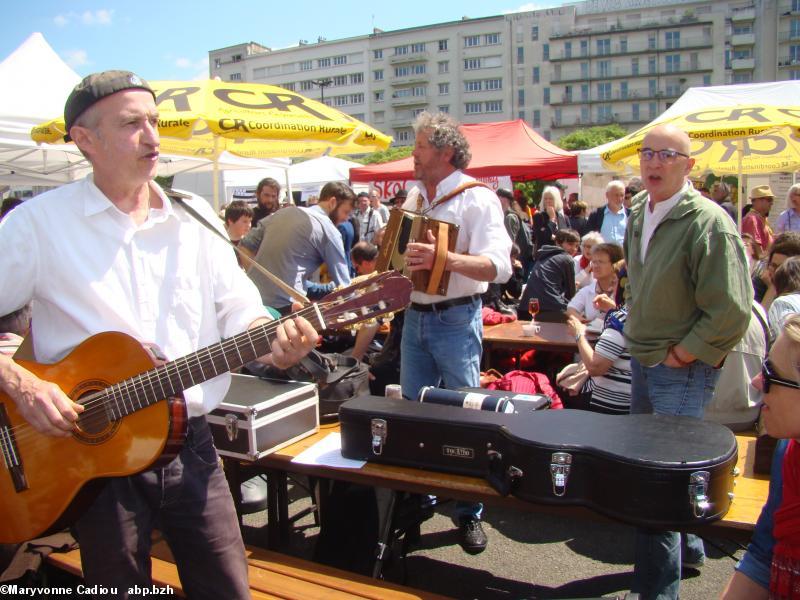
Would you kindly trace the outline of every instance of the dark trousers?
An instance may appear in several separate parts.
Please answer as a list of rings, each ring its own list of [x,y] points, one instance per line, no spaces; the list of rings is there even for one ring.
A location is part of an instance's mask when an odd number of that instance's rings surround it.
[[[75,536],[79,542],[84,575],[87,585],[99,585],[117,589],[116,598],[137,598],[127,590],[135,586],[146,588],[152,585],[150,569],[151,532],[155,526],[161,530],[174,555],[183,587],[189,599],[245,599],[250,597],[245,551],[230,491],[216,453],[205,416],[189,419],[187,440],[179,455],[164,468],[151,470],[133,476],[110,479],[101,493],[75,525]]]

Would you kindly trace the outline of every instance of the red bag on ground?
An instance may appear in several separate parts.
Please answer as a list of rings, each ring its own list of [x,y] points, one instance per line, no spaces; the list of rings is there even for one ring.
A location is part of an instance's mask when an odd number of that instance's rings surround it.
[[[507,373],[501,378],[488,384],[485,389],[508,391],[529,394],[542,394],[548,396],[551,400],[551,409],[563,409],[563,404],[560,398],[550,383],[546,375],[542,373],[516,370]]]

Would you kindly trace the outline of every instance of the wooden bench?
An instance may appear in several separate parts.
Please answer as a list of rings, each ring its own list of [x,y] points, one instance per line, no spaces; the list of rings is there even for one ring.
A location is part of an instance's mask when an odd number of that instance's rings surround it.
[[[325,600],[332,599],[409,600],[447,600],[443,596],[377,580],[300,559],[279,553],[248,546],[247,555],[251,593],[254,600]],[[171,552],[165,542],[160,541],[154,544],[151,552],[153,584],[161,587],[170,586],[177,597],[185,597]],[[79,549],[64,553],[52,553],[47,558],[48,563],[78,577],[82,576]]]

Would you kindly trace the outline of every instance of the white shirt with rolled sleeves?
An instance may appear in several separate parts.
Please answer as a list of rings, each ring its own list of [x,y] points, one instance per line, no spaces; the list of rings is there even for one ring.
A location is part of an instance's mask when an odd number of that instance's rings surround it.
[[[510,259],[511,241],[505,228],[502,207],[495,193],[485,187],[472,187],[427,213],[429,217],[459,225],[459,230],[455,252],[465,254],[488,257],[496,268],[496,276],[492,283],[504,283],[510,278],[512,271]],[[426,304],[483,293],[488,289],[488,283],[472,279],[452,271],[446,296],[432,295],[417,291],[412,292],[411,298],[413,302]],[[416,212],[418,196],[423,196],[423,211],[435,200],[442,197],[461,185],[475,179],[459,171],[455,171],[439,183],[436,190],[436,198],[428,199],[421,187],[411,188],[402,209]],[[423,243],[428,240],[416,240]]]
[[[162,209],[151,208],[147,220],[138,227],[129,216],[118,210],[89,178],[64,186],[26,201],[0,222],[0,254],[4,262],[0,274],[0,314],[7,314],[32,300],[32,325],[36,361],[49,364],[60,360],[87,337],[105,331],[123,332],[144,343],[155,343],[170,361],[245,330],[252,321],[266,315],[257,290],[238,265],[233,250],[181,208],[174,205],[153,182],[164,204]],[[222,401],[231,381],[227,373],[184,391],[190,418],[208,413]],[[188,201],[211,223],[219,222],[207,202],[198,198]]]

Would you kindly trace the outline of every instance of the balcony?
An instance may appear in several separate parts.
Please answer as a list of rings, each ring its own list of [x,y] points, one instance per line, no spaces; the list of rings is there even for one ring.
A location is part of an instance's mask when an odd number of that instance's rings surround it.
[[[755,60],[752,56],[748,58],[735,58],[731,60],[731,69],[735,71],[738,70],[750,70],[754,69],[755,65]]]
[[[800,14],[800,10],[793,10],[796,4],[794,0],[783,0],[778,3],[778,8],[777,12],[779,16],[779,18],[790,14],[793,15]]]
[[[800,57],[783,56],[778,59],[778,68],[791,67],[796,67],[800,65]]]
[[[411,127],[414,119],[411,117],[405,116],[407,117],[395,117],[390,119],[390,123],[393,128],[400,128]]]
[[[682,95],[689,86],[685,85],[677,87],[668,87],[663,90],[659,90],[651,91],[646,89],[632,90],[625,92],[617,91],[608,96],[599,97],[595,94],[591,94],[588,98],[574,95],[562,94],[560,98],[556,98],[552,99],[550,104],[554,106],[565,105],[585,105],[599,103],[606,103],[621,102],[628,103],[638,101],[644,101],[656,99],[671,98],[676,98]]]
[[[407,96],[405,97],[392,97],[390,102],[391,106],[395,107],[404,106],[427,105],[428,101],[427,96]]]
[[[787,42],[791,41],[800,40],[800,32],[796,31],[783,31],[778,33],[778,42]]]
[[[756,16],[754,7],[747,7],[749,8],[733,9],[731,16],[731,21],[736,22],[754,21]]]
[[[396,77],[391,79],[390,85],[395,87],[402,86],[419,83],[428,83],[431,77],[427,74],[416,74],[402,77]]]
[[[571,70],[565,73],[559,74],[554,73],[550,80],[551,84],[563,84],[642,77],[647,78],[661,77],[674,75],[713,72],[713,66],[703,66],[696,64],[689,64],[668,70],[665,68],[650,73],[649,69],[640,69],[635,72],[631,67],[616,67],[602,73],[586,74],[575,70]]]
[[[618,43],[612,44],[609,53],[598,54],[596,50],[583,54],[579,50],[568,53],[563,49],[559,52],[551,51],[550,62],[583,61],[594,59],[601,59],[618,56],[649,54],[665,52],[676,52],[684,50],[692,50],[713,48],[713,38],[709,35],[701,35],[699,36],[682,36],[680,42],[670,47],[651,47],[647,42],[622,44]]]
[[[738,46],[751,46],[755,45],[755,33],[744,33],[742,34],[735,34],[731,36],[731,46],[735,47]]]
[[[392,55],[389,59],[389,64],[397,64],[415,62],[423,62],[429,60],[429,54],[426,50],[425,52],[420,52],[405,54]]]

